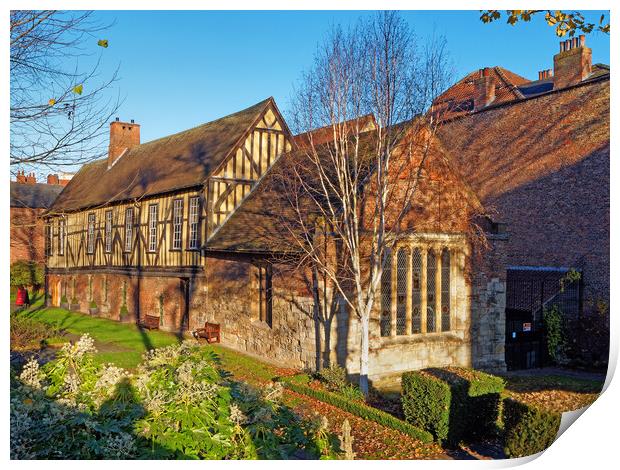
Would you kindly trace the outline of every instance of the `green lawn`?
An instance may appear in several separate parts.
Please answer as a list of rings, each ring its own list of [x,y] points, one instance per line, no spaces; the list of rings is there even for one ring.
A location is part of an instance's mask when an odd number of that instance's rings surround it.
[[[140,361],[143,353],[150,349],[178,343],[179,339],[175,334],[158,331],[149,331],[141,329],[133,324],[124,324],[116,321],[95,317],[58,308],[39,308],[35,305],[29,310],[17,313],[24,316],[77,336],[88,332],[97,342],[101,343],[97,357],[98,362],[111,362],[126,368],[134,368]],[[61,338],[53,338],[49,343],[58,343]]]

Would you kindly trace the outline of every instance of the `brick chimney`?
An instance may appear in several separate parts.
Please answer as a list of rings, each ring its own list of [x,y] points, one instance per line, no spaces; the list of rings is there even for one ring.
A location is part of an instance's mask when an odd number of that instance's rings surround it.
[[[36,177],[34,173],[35,172],[32,172],[25,176],[25,184],[36,184]]]
[[[538,80],[544,80],[549,79],[553,77],[553,70],[551,69],[547,69],[538,72]]]
[[[56,174],[48,174],[47,179],[47,184],[54,185],[58,185],[60,184],[58,175]]]
[[[26,182],[26,177],[24,173],[24,170],[18,170],[16,177],[16,182],[20,184],[25,184]]]
[[[573,38],[560,42],[560,52],[554,56],[554,89],[558,89],[577,84],[588,78],[591,73],[592,63],[592,50],[585,45],[585,35],[581,35],[577,38]]]
[[[495,82],[490,73],[490,68],[487,67],[479,70],[479,76],[474,81],[475,88],[474,101],[474,106],[476,110],[486,107],[494,101],[495,97]]]
[[[132,119],[130,123],[124,122],[120,122],[118,116],[116,120],[110,123],[110,137],[108,157],[108,169],[112,167],[117,160],[129,149],[140,144],[140,124],[135,124]]]

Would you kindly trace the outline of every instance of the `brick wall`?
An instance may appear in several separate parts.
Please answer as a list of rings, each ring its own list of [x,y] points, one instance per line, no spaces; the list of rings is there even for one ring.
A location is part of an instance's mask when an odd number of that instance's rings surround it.
[[[43,221],[39,218],[44,209],[35,209],[10,207],[10,260],[11,264],[18,260],[34,261],[42,263],[45,261],[45,226]]]
[[[609,80],[604,80],[529,99],[520,103],[488,110],[447,124],[440,131],[444,146],[450,150],[459,169],[495,219],[506,223],[509,236],[506,265],[583,267],[586,299],[609,299],[609,283],[610,127]]]

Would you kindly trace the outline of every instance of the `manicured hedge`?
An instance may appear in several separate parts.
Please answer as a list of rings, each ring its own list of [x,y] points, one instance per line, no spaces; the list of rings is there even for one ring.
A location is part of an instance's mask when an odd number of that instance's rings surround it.
[[[402,379],[402,408],[407,421],[429,432],[439,441],[443,441],[447,439],[449,429],[450,415],[451,393],[449,385],[434,377],[416,371],[403,374]]]
[[[392,415],[367,405],[358,402],[350,401],[335,393],[312,388],[302,383],[294,378],[281,378],[281,380],[285,387],[295,392],[306,395],[339,408],[350,413],[365,419],[376,422],[384,426],[394,429],[426,443],[432,442],[433,438],[432,434],[404,421],[399,419]]]
[[[496,432],[501,400],[500,395],[504,388],[504,381],[500,378],[483,372],[470,369],[451,368],[406,372],[402,377],[402,405],[407,421],[432,433],[439,442],[455,444],[463,440],[488,436]]]
[[[504,401],[503,415],[505,434],[505,452],[507,456],[512,458],[528,456],[542,451],[549,447],[554,441],[558,433],[561,419],[561,414],[523,403],[507,397]]]

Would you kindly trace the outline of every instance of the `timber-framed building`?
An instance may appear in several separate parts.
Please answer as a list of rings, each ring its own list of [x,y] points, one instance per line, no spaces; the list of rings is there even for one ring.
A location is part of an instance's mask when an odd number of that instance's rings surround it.
[[[419,198],[404,222],[406,229],[393,246],[370,325],[370,377],[375,377],[417,368],[453,365],[505,369],[507,274],[514,266],[568,267],[581,251],[589,256],[590,266],[582,269],[585,279],[597,279],[591,295],[608,296],[608,282],[597,269],[608,260],[609,108],[609,68],[594,66],[583,42],[555,56],[555,76],[547,71],[535,83],[496,67],[468,76],[439,98],[435,106],[448,111],[446,122],[435,139]],[[161,329],[185,332],[209,322],[220,324],[223,344],[287,366],[313,369],[336,361],[354,375],[359,369],[359,324],[341,307],[328,318],[316,318],[311,291],[294,275],[282,273],[272,261],[274,248],[260,237],[266,230],[275,231],[273,214],[281,209],[266,183],[274,168],[296,153],[305,136],[293,136],[271,97],[244,110],[172,136],[140,144],[140,126],[133,122],[111,122],[109,157],[83,166],[47,211],[47,288],[52,306],[66,302],[85,312],[95,304],[101,316],[128,322],[141,322],[145,316],[158,317]],[[608,247],[593,253],[586,238],[570,237],[572,252],[566,256],[528,255],[528,224],[535,220],[556,221],[565,235],[573,227],[572,217],[554,218],[554,208],[515,190],[537,180],[537,192],[553,186],[553,174],[590,162],[576,172],[590,171],[602,178],[593,190],[603,198],[603,220],[585,220]],[[522,147],[524,127],[538,115],[548,125],[534,147]],[[481,227],[486,230],[486,246],[476,246],[470,234]],[[564,216],[580,201],[563,192]],[[515,186],[508,195],[501,168],[508,168]],[[495,128],[501,134],[500,149],[487,136]],[[368,117],[363,133],[373,133],[373,119]],[[566,166],[547,157],[566,154]],[[560,111],[571,108],[570,119]],[[484,214],[484,225],[476,222]]]

